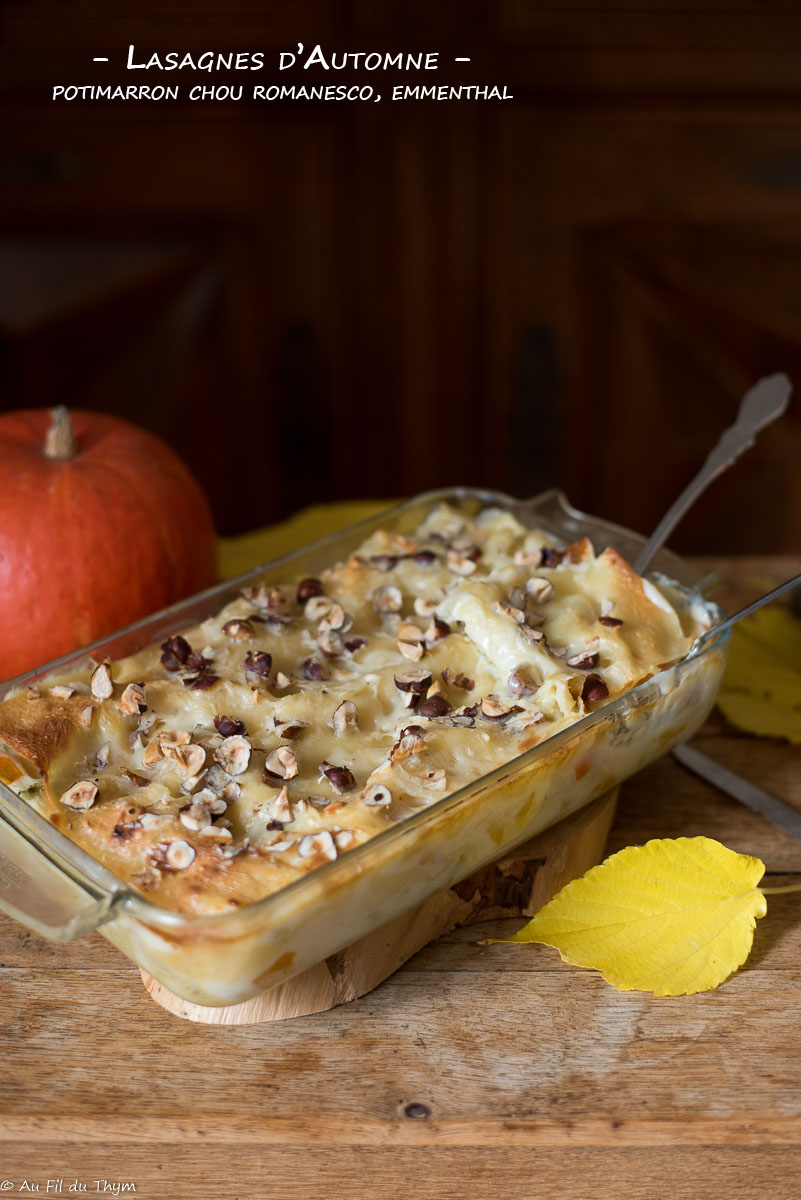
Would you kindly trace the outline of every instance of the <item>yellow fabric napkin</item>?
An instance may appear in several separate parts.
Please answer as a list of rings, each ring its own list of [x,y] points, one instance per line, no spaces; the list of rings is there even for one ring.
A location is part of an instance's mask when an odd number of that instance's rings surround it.
[[[395,502],[390,500],[358,500],[311,506],[302,510],[283,522],[233,538],[220,538],[218,542],[218,572],[221,579],[233,578],[255,566],[268,562],[356,522],[370,517],[391,506]]]

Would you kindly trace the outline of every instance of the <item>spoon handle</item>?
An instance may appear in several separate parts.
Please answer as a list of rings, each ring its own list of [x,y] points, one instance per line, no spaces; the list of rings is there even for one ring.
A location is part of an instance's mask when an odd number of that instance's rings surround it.
[[[753,446],[757,434],[786,411],[792,390],[790,381],[786,375],[779,373],[760,379],[743,397],[735,423],[726,430],[708,456],[701,470],[679,496],[662,519],[635,562],[634,567],[638,574],[643,574],[656,554],[662,547],[675,527],[711,482],[739,458],[743,452]]]
[[[779,597],[783,594],[801,585],[801,573],[787,580],[712,627],[703,634],[694,645],[693,650],[698,651],[709,641],[715,639],[722,633],[733,625]]]

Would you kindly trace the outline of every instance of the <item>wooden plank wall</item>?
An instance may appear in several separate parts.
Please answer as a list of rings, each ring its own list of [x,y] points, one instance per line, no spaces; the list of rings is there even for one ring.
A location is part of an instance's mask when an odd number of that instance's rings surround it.
[[[255,527],[311,500],[402,493],[454,482],[485,484],[527,495],[558,482],[578,504],[642,528],[652,525],[733,411],[738,394],[756,374],[778,368],[799,375],[801,315],[801,9],[777,0],[704,0],[700,3],[479,0],[433,4],[349,0],[249,5],[141,3],[124,15],[99,0],[15,0],[0,6],[0,406],[7,408],[66,401],[125,413],[170,438],[204,480],[225,533]],[[470,66],[443,65],[435,80],[507,84],[514,102],[336,105],[52,103],[48,89],[55,82],[131,82],[122,68],[92,66],[94,53],[123,63],[127,44],[160,49],[263,49],[269,62],[299,40],[333,49],[438,49],[445,60],[469,55]],[[687,551],[793,550],[801,534],[801,407],[708,497],[675,542]]]

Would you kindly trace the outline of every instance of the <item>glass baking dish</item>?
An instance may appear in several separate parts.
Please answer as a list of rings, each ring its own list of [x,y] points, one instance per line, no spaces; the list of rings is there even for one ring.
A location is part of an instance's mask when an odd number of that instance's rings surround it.
[[[283,982],[361,938],[596,798],[694,733],[712,708],[725,664],[729,638],[723,635],[514,759],[263,899],[234,910],[208,915],[187,915],[160,907],[124,883],[52,826],[41,814],[0,781],[0,909],[51,939],[66,940],[97,928],[124,953],[177,995],[202,1005],[219,1006],[240,1002]],[[645,540],[628,530],[575,510],[558,490],[522,502],[491,490],[457,488],[427,493],[200,594],[1,686],[0,699],[53,673],[131,654],[217,612],[245,585],[262,579],[276,584],[293,575],[313,575],[349,554],[363,539],[382,527],[411,534],[432,506],[444,502],[472,516],[488,505],[511,511],[525,527],[542,529],[559,548],[586,534],[599,551],[610,544],[631,561]],[[687,604],[702,605],[712,624],[723,615],[699,591],[697,571],[668,551],[654,563],[658,571],[680,584]]]

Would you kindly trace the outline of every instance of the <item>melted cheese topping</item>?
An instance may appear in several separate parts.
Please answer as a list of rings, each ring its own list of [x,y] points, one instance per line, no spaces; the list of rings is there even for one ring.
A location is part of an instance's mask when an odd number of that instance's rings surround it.
[[[70,838],[156,902],[185,912],[213,912],[257,900],[489,772],[685,655],[704,623],[677,590],[644,581],[611,548],[596,556],[586,539],[558,553],[543,534],[526,530],[510,513],[489,509],[473,520],[444,506],[432,511],[412,537],[381,530],[316,581],[249,588],[217,616],[173,639],[79,678],[59,678],[0,704],[0,740],[35,766],[45,782],[33,799]],[[14,785],[31,796],[29,776]]]

